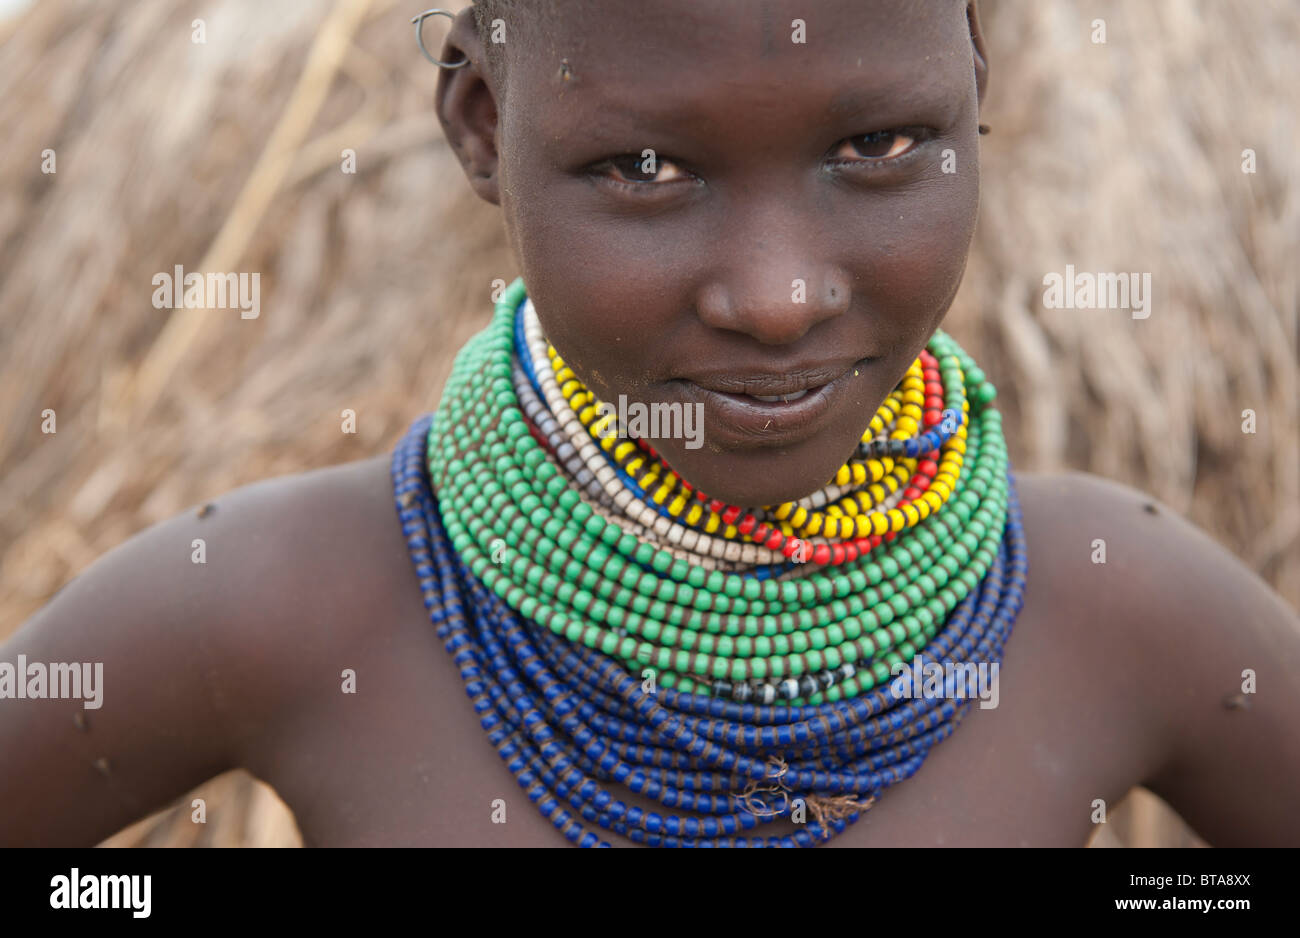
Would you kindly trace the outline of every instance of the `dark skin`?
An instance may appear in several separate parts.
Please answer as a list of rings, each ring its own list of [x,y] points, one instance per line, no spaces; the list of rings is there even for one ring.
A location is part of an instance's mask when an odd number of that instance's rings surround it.
[[[691,450],[681,438],[653,439],[669,464],[700,489],[733,505],[775,505],[819,489],[850,456],[875,409],[905,373],[943,318],[961,280],[978,209],[978,107],[985,62],[963,5],[946,1],[921,13],[909,2],[819,4],[808,43],[790,42],[788,23],[807,12],[798,3],[618,4],[600,18],[599,38],[580,24],[592,14],[585,4],[564,5],[556,16],[517,29],[543,28],[549,54],[512,50],[507,31],[506,108],[497,109],[490,85],[465,68],[442,75],[438,115],[479,195],[502,208],[524,278],[549,339],[600,399],[703,405],[705,447]],[[829,411],[819,422],[784,432],[731,428],[696,383],[764,394],[752,379],[763,375],[831,385]],[[484,60],[466,17],[451,38],[472,60]],[[653,174],[635,166],[648,147],[656,154]],[[961,172],[942,172],[943,151],[950,149]],[[656,54],[629,64],[627,49],[652,48]]]
[[[734,32],[659,25],[673,39],[665,70],[703,67],[711,80],[660,86],[667,98],[693,88],[702,118],[682,109],[683,142],[620,136],[614,152],[689,148],[710,189],[693,184],[690,204],[646,210],[559,170],[595,124],[563,132],[552,154],[527,163],[537,138],[586,112],[577,89],[649,41],[659,16],[682,15],[677,2],[627,10],[634,46],[617,23],[565,25],[581,42],[533,65],[541,77],[567,57],[576,81],[559,115],[542,85],[515,95],[528,60],[512,61],[504,114],[492,81],[474,65],[443,75],[438,112],[477,192],[502,205],[520,263],[552,339],[592,386],[667,401],[678,359],[696,368],[832,356],[879,357],[849,396],[808,438],[772,448],[755,439],[694,451],[661,445],[670,462],[707,491],[752,505],[800,495],[821,485],[861,431],[863,409],[873,410],[945,312],[963,265],[973,216],[975,102],[984,74],[961,7],[920,21],[858,0],[817,6],[829,62],[809,66],[731,7]],[[281,793],[310,845],[568,845],[531,805],[481,731],[459,676],[431,627],[394,507],[388,455],[259,483],[145,531],[96,562],[0,648],[0,661],[103,661],[104,708],[86,712],[76,700],[0,700],[0,844],[93,844],[225,769],[244,766]],[[1171,511],[1126,488],[1087,476],[1018,475],[1030,553],[1028,595],[1004,658],[997,709],[973,709],[913,778],[893,787],[835,845],[1082,845],[1094,831],[1094,800],[1112,807],[1135,784],[1152,788],[1213,845],[1300,845],[1300,726],[1300,623],[1258,577]],[[823,116],[808,117],[814,85],[827,100],[850,86],[870,91],[880,74],[918,74],[903,67],[961,43],[966,79],[941,56],[932,79],[960,98],[944,136],[967,171],[943,180],[920,168],[894,191],[833,181],[797,162],[832,146]],[[461,15],[441,56],[484,61],[471,25]],[[872,109],[837,134],[867,133],[904,118]],[[844,225],[871,224],[874,237],[820,231],[823,211]],[[790,307],[788,281],[801,275],[819,301]],[[770,36],[780,38],[796,13],[772,2]],[[839,81],[850,45],[874,65]],[[190,563],[192,538],[207,540],[208,563]],[[1258,693],[1240,698],[1243,669],[1255,671]],[[1108,563],[1091,563],[1094,538],[1107,540]],[[508,823],[492,824],[493,799],[505,799]],[[356,694],[340,693],[343,669],[356,672]],[[756,137],[755,122],[784,131]],[[652,808],[616,785],[615,796]],[[686,126],[717,128],[692,138]]]

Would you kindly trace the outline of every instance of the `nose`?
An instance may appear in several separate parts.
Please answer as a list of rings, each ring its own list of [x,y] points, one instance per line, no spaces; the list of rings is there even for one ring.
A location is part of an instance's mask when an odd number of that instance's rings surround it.
[[[730,273],[712,276],[700,289],[694,303],[700,319],[708,326],[753,336],[766,346],[786,346],[799,340],[815,325],[849,311],[853,279],[843,267],[823,262],[793,260],[806,254],[806,243],[802,252],[765,248],[751,254],[747,263],[729,266]]]
[[[787,346],[799,340],[816,325],[848,311],[853,298],[853,276],[835,260],[839,248],[826,212],[806,179],[793,179],[781,171],[762,166],[731,196],[719,200],[718,209],[724,213],[705,261],[705,276],[698,283],[695,306],[699,319],[707,326],[752,336],[767,346]]]

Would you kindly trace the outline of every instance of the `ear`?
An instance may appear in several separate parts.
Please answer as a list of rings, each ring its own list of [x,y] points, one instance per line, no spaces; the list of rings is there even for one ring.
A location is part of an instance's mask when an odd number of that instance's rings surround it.
[[[453,63],[468,58],[469,64],[456,68],[441,68],[436,91],[436,112],[446,137],[462,166],[473,190],[487,202],[500,205],[497,138],[498,114],[497,96],[488,71],[486,52],[478,36],[471,5],[457,14],[439,55],[441,61]]]
[[[982,30],[979,21],[977,0],[970,0],[967,6],[966,14],[974,53],[974,63],[978,100],[982,105],[985,95],[988,78],[988,58]]]

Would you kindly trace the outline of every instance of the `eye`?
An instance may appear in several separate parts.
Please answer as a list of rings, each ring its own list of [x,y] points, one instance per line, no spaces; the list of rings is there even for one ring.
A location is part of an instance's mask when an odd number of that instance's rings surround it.
[[[673,162],[658,156],[640,156],[633,154],[626,154],[606,160],[596,168],[598,175],[606,181],[629,188],[647,188],[657,184],[665,184],[690,178],[690,174]]]
[[[841,142],[831,156],[846,162],[868,162],[877,163],[896,158],[909,152],[918,144],[920,136],[917,132],[907,133],[902,130],[883,130],[847,138]]]

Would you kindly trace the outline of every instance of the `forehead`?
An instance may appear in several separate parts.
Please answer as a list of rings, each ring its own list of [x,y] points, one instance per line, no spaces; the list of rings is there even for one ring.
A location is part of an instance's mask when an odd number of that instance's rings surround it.
[[[961,90],[970,79],[971,53],[963,0],[657,0],[557,0],[535,9],[529,16],[530,41],[508,46],[511,102],[563,124],[590,123],[593,110],[670,108],[677,123],[718,110],[742,108],[752,104],[775,113],[815,102],[828,115]]]

